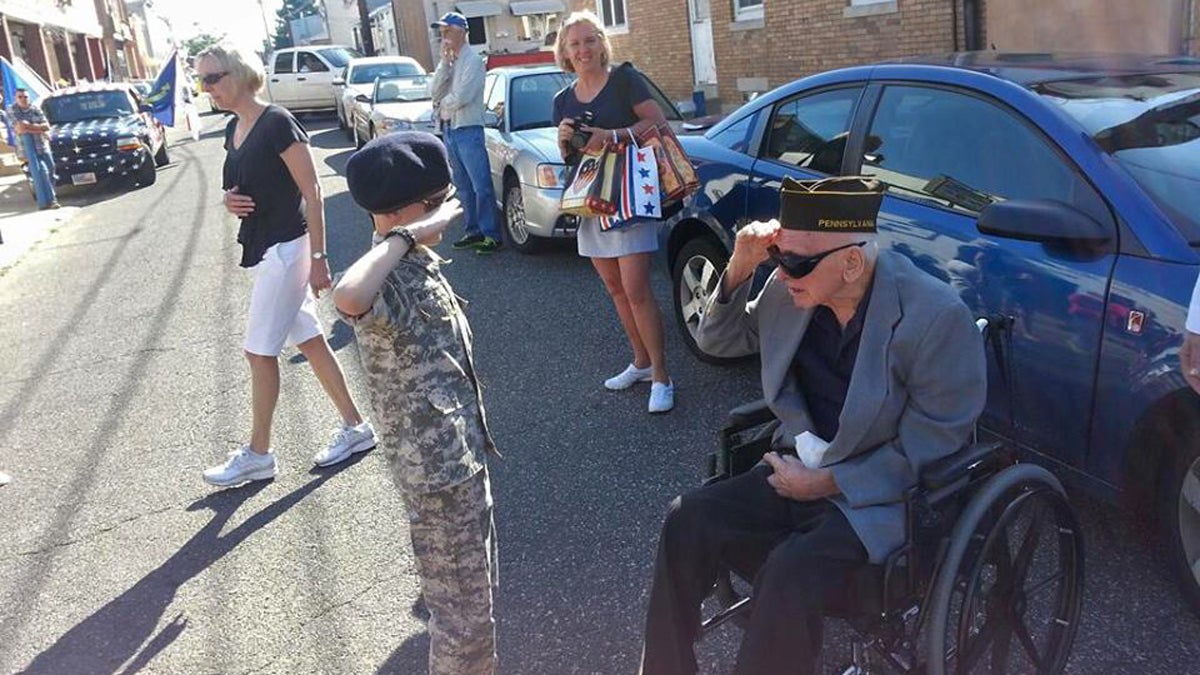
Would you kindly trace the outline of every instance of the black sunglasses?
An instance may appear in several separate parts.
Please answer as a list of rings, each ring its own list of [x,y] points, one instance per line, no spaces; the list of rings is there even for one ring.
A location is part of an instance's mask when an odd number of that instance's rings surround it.
[[[205,75],[200,78],[202,83],[205,85],[211,86],[216,84],[228,74],[228,70],[224,72],[218,72]]]
[[[798,279],[804,277],[813,272],[822,260],[835,252],[852,247],[859,247],[865,245],[867,241],[861,241],[855,243],[843,245],[812,256],[803,256],[795,254],[782,252],[778,247],[773,245],[768,248],[768,255],[774,264],[790,277]]]

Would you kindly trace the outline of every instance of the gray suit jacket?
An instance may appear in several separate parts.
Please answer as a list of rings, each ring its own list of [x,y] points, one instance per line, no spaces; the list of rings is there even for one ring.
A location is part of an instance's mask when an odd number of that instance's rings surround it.
[[[822,466],[831,470],[842,493],[832,499],[851,523],[874,563],[880,563],[905,541],[903,493],[915,483],[922,467],[966,446],[986,400],[986,366],[982,340],[971,313],[949,286],[919,270],[905,256],[881,250],[847,397],[839,419],[839,430],[825,454]],[[761,353],[761,378],[765,400],[781,422],[775,443],[792,448],[796,434],[813,430],[806,403],[791,366],[813,312],[795,307],[783,283],[773,274],[757,298],[750,299],[750,282],[723,299],[719,287],[709,299],[696,338],[701,349],[716,356],[731,357]]]

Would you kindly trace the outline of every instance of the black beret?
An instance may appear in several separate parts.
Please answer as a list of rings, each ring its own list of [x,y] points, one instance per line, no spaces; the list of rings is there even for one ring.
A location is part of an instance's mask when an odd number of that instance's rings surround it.
[[[780,189],[780,224],[785,229],[826,232],[876,232],[876,221],[886,187],[882,182],[868,177],[833,177],[817,180],[796,180],[785,176]]]
[[[385,135],[369,142],[349,159],[346,171],[349,190],[356,203],[370,213],[386,213],[407,206],[447,188],[452,180],[444,144],[431,133],[416,131],[403,131]]]

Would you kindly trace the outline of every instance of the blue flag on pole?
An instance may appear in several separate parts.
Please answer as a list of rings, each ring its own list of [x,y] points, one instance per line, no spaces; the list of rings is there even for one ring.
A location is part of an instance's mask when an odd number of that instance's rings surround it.
[[[4,57],[0,57],[0,75],[3,81],[3,94],[5,111],[16,102],[16,90],[21,87],[28,92],[31,103],[36,103],[44,96],[49,93],[49,89],[36,74],[29,71],[27,66],[19,60],[16,65]],[[16,147],[15,135],[5,114],[7,139],[8,145]]]
[[[145,102],[152,106],[152,116],[166,126],[174,126],[175,122],[178,80],[177,75],[177,52],[173,52],[155,81],[150,94],[146,97]]]

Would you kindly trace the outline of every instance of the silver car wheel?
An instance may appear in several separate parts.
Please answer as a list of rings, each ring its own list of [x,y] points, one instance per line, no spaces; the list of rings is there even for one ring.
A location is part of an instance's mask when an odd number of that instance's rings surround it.
[[[679,291],[681,317],[693,339],[695,339],[707,300],[719,281],[720,275],[712,261],[705,256],[695,255],[688,259],[683,269]]]
[[[1200,587],[1200,458],[1197,458],[1188,468],[1183,479],[1178,500],[1179,517],[1178,522],[1180,542],[1182,546],[1186,562],[1192,573],[1195,583]]]
[[[519,185],[510,185],[507,189],[505,204],[505,211],[506,225],[511,242],[518,246],[523,245],[528,242],[530,235],[528,231],[522,191]]]

